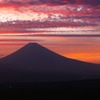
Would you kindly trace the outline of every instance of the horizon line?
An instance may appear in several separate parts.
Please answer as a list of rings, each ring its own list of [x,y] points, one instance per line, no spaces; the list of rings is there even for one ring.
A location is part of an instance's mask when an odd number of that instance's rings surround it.
[[[76,36],[81,37],[87,36],[92,37],[98,37],[99,36],[100,38],[100,34],[0,34],[0,36],[56,36],[69,37],[69,36],[74,37],[78,37]]]

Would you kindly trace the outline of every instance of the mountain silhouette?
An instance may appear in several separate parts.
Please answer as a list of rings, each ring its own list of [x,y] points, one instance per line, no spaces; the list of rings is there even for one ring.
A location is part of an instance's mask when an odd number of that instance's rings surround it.
[[[87,79],[96,78],[100,78],[100,65],[98,64],[93,64],[80,61],[68,58],[66,58],[44,47],[36,43],[29,43],[17,51],[13,53],[12,54],[0,59],[0,82],[37,82],[54,81],[65,81],[74,80]]]

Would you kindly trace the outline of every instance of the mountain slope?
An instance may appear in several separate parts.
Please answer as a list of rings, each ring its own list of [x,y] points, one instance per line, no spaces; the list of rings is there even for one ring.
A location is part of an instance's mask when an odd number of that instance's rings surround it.
[[[96,78],[100,76],[100,69],[99,67],[100,65],[92,64],[79,61],[67,58],[64,57],[55,53],[40,45],[36,43],[30,43],[28,44],[22,48],[10,55],[1,59],[0,60],[1,64],[2,64],[0,68],[0,74],[5,77],[1,77],[2,82],[4,78],[5,81],[9,80],[12,81],[47,81],[61,81],[72,80],[88,78]]]

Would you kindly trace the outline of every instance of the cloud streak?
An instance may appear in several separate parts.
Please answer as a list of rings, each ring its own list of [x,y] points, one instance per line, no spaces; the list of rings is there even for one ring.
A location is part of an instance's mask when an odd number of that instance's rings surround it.
[[[55,4],[70,4],[68,3],[75,4],[87,4],[96,5],[100,4],[100,0],[0,0],[0,4],[44,4],[48,3]]]
[[[48,22],[52,24],[52,22],[58,23],[58,22],[69,25],[69,26],[72,25],[80,26],[80,25],[82,26],[87,25],[98,26],[100,24],[99,20],[100,22],[100,9],[99,5],[98,7],[92,7],[88,5],[58,5],[60,6],[56,5],[55,6],[45,5],[33,5],[35,6],[31,5],[27,5],[29,6],[15,6],[1,7],[0,10],[0,22],[7,22],[9,25],[12,21],[12,24],[15,24],[21,21],[37,22],[44,23],[48,23]]]
[[[1,0],[0,3],[4,5],[0,6],[0,30],[1,32],[8,31],[10,30],[8,29],[12,29],[12,31],[16,31],[16,30],[20,31],[24,31],[24,32],[28,30],[28,31],[34,28],[42,28],[59,27],[72,27],[95,26],[96,27],[100,26],[100,5],[94,6],[90,5],[82,4],[81,0],[76,0],[74,5],[70,3],[67,2],[70,2],[67,0]],[[30,5],[34,3],[36,5]],[[59,4],[59,5],[57,4],[58,2]],[[63,4],[64,3],[66,4]],[[81,4],[78,4],[79,3]]]

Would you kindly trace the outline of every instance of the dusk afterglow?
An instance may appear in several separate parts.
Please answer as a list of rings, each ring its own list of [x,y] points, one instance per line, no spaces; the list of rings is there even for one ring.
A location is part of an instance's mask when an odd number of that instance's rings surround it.
[[[36,42],[41,44],[62,55],[66,57],[72,58],[88,62],[96,63],[100,63],[100,0],[0,0],[0,57],[3,57],[17,50],[22,46],[30,42]]]

